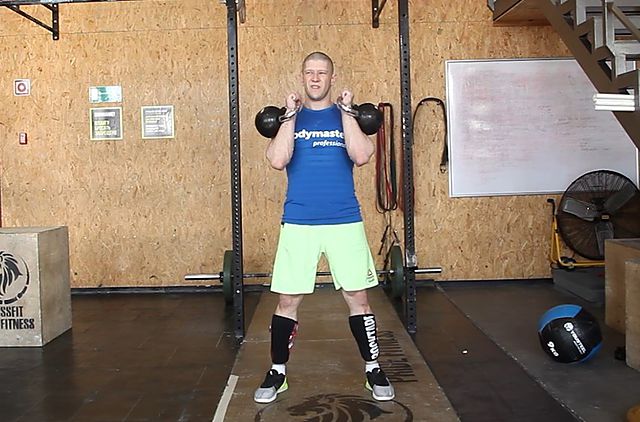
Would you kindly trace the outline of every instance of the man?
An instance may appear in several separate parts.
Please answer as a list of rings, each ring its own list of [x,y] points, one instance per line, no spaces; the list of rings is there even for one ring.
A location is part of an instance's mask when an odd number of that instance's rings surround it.
[[[302,65],[302,81],[305,95],[303,99],[295,92],[286,97],[287,117],[266,149],[266,156],[272,167],[278,170],[287,169],[288,186],[279,242],[274,265],[271,290],[279,295],[279,302],[271,321],[271,354],[273,365],[253,397],[256,402],[269,403],[288,388],[286,377],[286,364],[291,346],[297,330],[297,310],[305,294],[312,293],[315,285],[317,264],[321,254],[326,254],[336,289],[341,289],[350,312],[349,324],[365,364],[366,385],[376,400],[386,401],[395,398],[394,390],[377,361],[379,353],[375,318],[369,305],[366,289],[378,285],[375,266],[367,241],[353,181],[353,165],[360,166],[368,163],[374,152],[374,144],[361,130],[355,118],[338,108],[332,100],[331,90],[336,78],[332,61],[325,53],[313,52],[305,58]],[[345,89],[339,99],[347,108],[352,105],[353,94]]]

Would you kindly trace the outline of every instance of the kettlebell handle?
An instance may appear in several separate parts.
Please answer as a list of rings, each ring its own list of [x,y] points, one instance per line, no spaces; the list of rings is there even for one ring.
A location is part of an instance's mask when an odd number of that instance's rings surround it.
[[[285,107],[283,107],[284,111],[284,113],[278,117],[278,121],[281,123],[285,122],[292,119],[301,109],[302,105],[299,101],[295,109],[288,109]]]
[[[356,118],[359,117],[359,113],[357,109],[357,105],[353,104],[350,106],[346,105],[343,101],[342,96],[339,96],[336,101],[336,104],[340,110],[351,116]]]

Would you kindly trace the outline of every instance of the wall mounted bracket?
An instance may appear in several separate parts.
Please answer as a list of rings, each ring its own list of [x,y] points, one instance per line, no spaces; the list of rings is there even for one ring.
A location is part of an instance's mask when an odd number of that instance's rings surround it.
[[[53,40],[59,40],[59,3],[78,3],[101,2],[130,1],[132,0],[0,0],[0,6],[3,6],[25,18],[33,22],[52,33]],[[28,5],[37,5],[42,6],[50,10],[52,15],[51,22],[51,26],[23,10],[20,6],[26,6]]]
[[[374,28],[378,28],[379,26],[379,18],[386,3],[386,0],[372,0],[372,27]]]
[[[2,5],[23,17],[33,22],[52,33],[53,40],[59,40],[59,10],[58,4],[40,4],[51,11],[51,25],[47,25],[47,24],[26,12],[20,8],[20,5],[12,4],[7,5]]]

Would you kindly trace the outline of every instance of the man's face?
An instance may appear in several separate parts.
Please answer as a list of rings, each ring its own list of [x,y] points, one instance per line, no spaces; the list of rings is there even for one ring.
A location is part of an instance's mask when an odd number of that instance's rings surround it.
[[[305,62],[302,73],[304,89],[307,97],[313,101],[320,101],[326,98],[334,81],[333,69],[328,61],[320,59],[310,59]]]

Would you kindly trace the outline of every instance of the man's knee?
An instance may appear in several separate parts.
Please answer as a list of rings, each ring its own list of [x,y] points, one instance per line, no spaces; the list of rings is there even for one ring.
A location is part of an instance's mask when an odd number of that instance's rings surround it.
[[[369,305],[367,291],[365,290],[361,290],[357,291],[353,291],[351,292],[343,291],[343,294],[348,305],[350,310],[351,315],[365,314],[372,313],[371,309]]]
[[[297,309],[302,299],[302,295],[290,295],[280,294],[278,306],[277,313],[281,314],[285,316],[296,315],[297,313]]]

